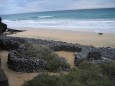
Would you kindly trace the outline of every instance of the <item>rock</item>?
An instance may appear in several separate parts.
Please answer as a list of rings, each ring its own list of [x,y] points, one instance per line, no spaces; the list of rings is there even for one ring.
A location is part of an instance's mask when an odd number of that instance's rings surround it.
[[[0,86],[9,86],[8,80],[7,76],[6,76],[4,71],[2,71],[4,70],[0,68]]]
[[[17,49],[22,49],[20,48],[19,47],[19,46],[25,43],[29,43],[35,45],[35,46],[42,45],[48,47],[53,50],[56,51],[66,51],[77,52],[77,54],[75,53],[74,63],[77,65],[78,64],[82,61],[84,60],[88,60],[89,57],[87,57],[88,55],[88,53],[95,52],[99,52],[101,55],[101,60],[97,60],[95,59],[100,58],[100,56],[96,54],[94,55],[95,54],[91,54],[95,56],[92,57],[96,58],[93,60],[95,60],[94,62],[98,61],[97,62],[97,63],[110,61],[109,59],[111,59],[115,60],[115,48],[109,48],[111,47],[107,48],[109,47],[105,48],[97,48],[92,46],[88,46],[82,45],[75,43],[77,44],[68,43],[59,41],[47,40],[38,39],[26,38],[13,37],[1,36],[0,39],[0,48],[4,49],[2,48],[13,50],[19,48]],[[105,60],[106,59],[102,59],[102,57],[107,58],[109,58]]]
[[[43,46],[36,46],[29,44],[29,45],[27,44],[25,45],[23,47],[23,45],[19,47],[19,48],[15,50],[11,50],[8,55],[8,67],[13,70],[19,72],[32,72],[47,71],[51,71],[56,70],[60,68],[64,71],[66,71],[68,69],[68,65],[66,61],[66,60],[63,59],[58,57],[55,53],[48,48]]]
[[[102,57],[100,52],[89,52],[87,56],[88,60],[100,60],[101,58]]]
[[[110,62],[113,58],[114,61],[115,57],[115,49],[113,48],[114,49],[110,48],[97,48],[90,46],[82,46],[81,49],[82,47],[82,51],[75,54],[74,63],[76,66],[80,64],[79,63],[85,60],[89,60],[92,61],[92,62],[97,64],[98,63],[108,62],[106,63]]]
[[[110,73],[109,77],[111,80],[115,80],[115,70]]]
[[[0,60],[0,86],[9,86],[8,79],[3,69],[1,69],[1,57]]]
[[[2,22],[2,18],[0,16],[0,34],[6,31],[7,29],[7,25],[6,24]]]
[[[25,42],[25,40],[20,38],[10,37],[4,36],[0,36],[0,48],[3,49],[8,49],[10,50],[13,49],[11,50],[16,49],[20,46],[19,45]]]
[[[55,41],[49,40],[50,41],[46,40],[36,39],[29,38],[25,38],[13,37],[1,36],[0,39],[0,48],[5,49],[12,49],[10,50],[16,49],[22,44],[27,42],[35,45],[44,45],[50,48],[55,51],[61,51],[59,50],[63,51],[67,51],[78,52],[82,51],[81,50],[79,43],[78,45],[76,44],[68,43],[59,41]]]
[[[99,35],[103,35],[103,33],[98,33]]]
[[[0,59],[0,69],[1,67],[1,57]]]

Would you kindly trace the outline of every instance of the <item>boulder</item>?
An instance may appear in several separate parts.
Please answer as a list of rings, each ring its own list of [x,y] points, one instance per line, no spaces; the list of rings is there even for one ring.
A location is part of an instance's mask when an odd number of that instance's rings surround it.
[[[11,50],[8,55],[8,67],[13,70],[19,72],[32,72],[47,71],[59,70],[61,67],[61,70],[66,71],[69,67],[66,61],[65,59],[64,61],[64,57],[62,61],[62,58],[61,58],[51,50],[48,48],[44,46],[38,45],[40,46],[32,45],[27,43],[23,45],[22,45],[17,49],[15,50]]]
[[[8,79],[3,69],[0,68],[0,86],[9,86]]]
[[[100,52],[89,52],[87,56],[88,60],[100,60],[101,58],[102,57]]]
[[[85,60],[90,61],[93,63],[97,63],[95,64],[106,62],[106,63],[110,62],[110,61],[115,59],[115,49],[113,48],[97,48],[90,46],[83,46],[81,47],[82,51],[81,52],[75,53],[74,62],[74,63],[76,66],[80,64],[79,63]]]
[[[8,79],[4,71],[1,67],[1,57],[0,60],[0,86],[9,86]]]
[[[7,25],[6,24],[2,22],[2,18],[0,16],[0,34],[6,31],[7,29]]]

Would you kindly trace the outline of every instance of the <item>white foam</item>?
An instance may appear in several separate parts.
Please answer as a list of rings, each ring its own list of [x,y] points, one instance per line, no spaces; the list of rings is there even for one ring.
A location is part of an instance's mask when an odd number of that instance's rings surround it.
[[[73,30],[76,31],[83,31],[98,32],[104,32],[111,33],[115,33],[115,19],[111,19],[113,20],[109,19],[105,20],[99,19],[86,20],[82,20],[66,19],[40,19],[42,20],[38,19],[40,20],[19,20],[15,21],[7,20],[2,21],[4,22],[9,26],[7,27],[14,28],[28,28],[26,27],[33,28],[51,28],[56,29],[54,28],[59,29]]]
[[[38,16],[38,18],[50,18],[55,16]]]

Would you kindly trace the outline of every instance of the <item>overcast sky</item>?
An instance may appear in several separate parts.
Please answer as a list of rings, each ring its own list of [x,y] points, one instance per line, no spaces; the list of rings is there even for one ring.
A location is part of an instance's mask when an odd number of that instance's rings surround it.
[[[10,14],[21,13],[34,12],[47,11],[62,10],[78,9],[85,9],[100,8],[110,8],[114,7],[115,9],[115,0],[0,0],[0,14]]]

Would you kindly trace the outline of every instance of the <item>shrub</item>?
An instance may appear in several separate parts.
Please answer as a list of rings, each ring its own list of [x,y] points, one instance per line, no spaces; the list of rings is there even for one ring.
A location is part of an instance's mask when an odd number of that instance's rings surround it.
[[[65,59],[64,58],[64,63],[61,58],[50,49],[48,47],[40,45],[35,45],[28,43],[26,43],[22,45],[17,50],[15,54],[16,54],[17,58],[22,58],[36,60],[36,59],[42,61],[44,65],[46,70],[50,71],[54,71],[63,70],[64,68],[68,68],[69,67],[68,64],[67,64]]]
[[[104,63],[99,65],[101,69],[101,72],[110,79],[115,79],[115,62],[112,62],[108,63]]]
[[[43,75],[40,75],[34,78],[34,79],[27,82],[25,82],[24,86],[59,86],[57,84],[58,80],[59,80],[57,76],[50,76],[46,74],[41,74]]]
[[[62,74],[58,76],[54,75],[56,76],[52,75],[54,76],[47,75],[43,76],[45,75],[41,75],[37,77],[32,80],[25,82],[26,83],[22,86],[114,86],[115,84],[115,79],[112,80],[108,78],[104,78],[102,79],[100,78],[100,74],[106,73],[106,70],[105,72],[103,71],[103,72],[99,70],[103,70],[102,66],[102,65],[106,66],[107,69],[108,65],[109,64],[102,64],[101,66],[99,65],[93,64],[89,62],[85,61],[81,63],[78,68],[75,69],[75,68],[70,71],[70,72],[66,74]],[[115,67],[110,67],[113,68]]]

